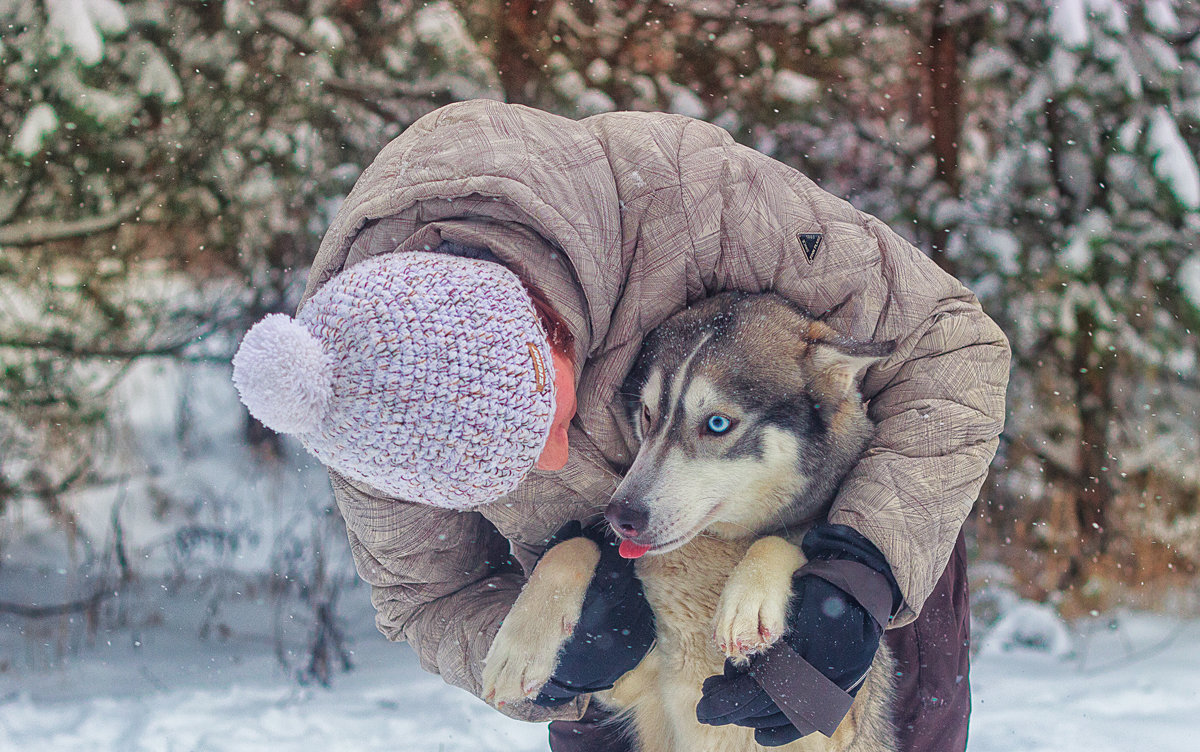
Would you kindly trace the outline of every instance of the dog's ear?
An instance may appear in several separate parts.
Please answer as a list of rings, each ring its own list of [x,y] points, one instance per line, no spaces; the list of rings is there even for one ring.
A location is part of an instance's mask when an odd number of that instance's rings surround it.
[[[813,376],[828,393],[842,399],[848,398],[856,388],[859,375],[867,368],[892,354],[895,349],[895,341],[888,341],[879,343],[861,342],[838,336],[810,343],[810,360],[813,370]]]

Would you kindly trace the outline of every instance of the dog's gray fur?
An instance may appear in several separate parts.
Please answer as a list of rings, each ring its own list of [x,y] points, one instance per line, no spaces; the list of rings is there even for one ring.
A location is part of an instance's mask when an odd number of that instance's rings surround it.
[[[661,501],[673,453],[689,464],[720,467],[747,466],[756,481],[763,476],[763,465],[782,440],[790,439],[787,473],[766,489],[772,508],[770,514],[754,514],[753,534],[775,529],[794,529],[824,516],[845,473],[854,465],[875,429],[861,408],[854,379],[863,368],[891,352],[891,345],[856,344],[777,296],[729,293],[708,299],[670,318],[651,333],[622,390],[640,450],[613,500],[615,504],[644,508],[654,499]],[[702,423],[708,413],[728,414],[740,423],[723,438],[704,433]],[[747,498],[746,487],[726,486],[702,493],[742,506],[764,500]],[[642,537],[653,538],[662,522],[652,513],[650,530]],[[679,493],[679,501],[694,504],[699,493]],[[736,510],[726,510],[724,514],[737,523]],[[726,473],[732,486],[741,473]],[[730,537],[746,534],[729,531]]]

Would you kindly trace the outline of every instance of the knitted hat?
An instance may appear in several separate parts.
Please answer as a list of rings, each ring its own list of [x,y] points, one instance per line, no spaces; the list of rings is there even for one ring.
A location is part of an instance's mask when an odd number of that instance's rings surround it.
[[[314,456],[334,470],[395,497],[458,510],[495,500],[514,489],[538,460],[548,436],[555,408],[551,351],[529,296],[516,275],[497,263],[426,252],[383,253],[343,270],[318,290],[293,319],[283,314],[269,315],[249,329],[233,360],[233,380],[244,404],[257,419],[277,432],[296,435]]]

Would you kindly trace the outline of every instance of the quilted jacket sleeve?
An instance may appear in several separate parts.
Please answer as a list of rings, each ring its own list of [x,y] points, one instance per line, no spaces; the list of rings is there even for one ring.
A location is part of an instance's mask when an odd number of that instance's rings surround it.
[[[360,577],[371,585],[378,629],[390,640],[410,642],[425,670],[440,674],[446,682],[479,696],[483,661],[501,623],[525,581],[520,569],[510,558],[508,543],[481,514],[460,512],[378,497],[330,470],[335,497],[345,520],[352,553]],[[522,720],[578,719],[586,703],[579,698],[557,709],[546,709],[527,703],[502,708],[502,712]]]
[[[1003,427],[1010,358],[1009,341],[966,288],[940,271],[930,259],[872,218],[867,221],[880,238],[880,267],[887,307],[905,307],[910,289],[942,290],[928,309],[897,332],[898,348],[892,356],[868,372],[862,389],[879,432],[858,464],[845,479],[830,515],[830,522],[850,525],[877,544],[888,559],[906,601],[892,624],[899,627],[915,619],[946,565],[958,535],[984,481]]]

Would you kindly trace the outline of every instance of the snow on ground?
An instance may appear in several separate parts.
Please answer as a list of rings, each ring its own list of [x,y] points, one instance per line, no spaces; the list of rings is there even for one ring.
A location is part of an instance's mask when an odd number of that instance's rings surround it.
[[[270,628],[243,626],[223,641],[199,641],[193,627],[165,622],[141,629],[118,632],[66,658],[60,667],[29,670],[23,664],[37,635],[20,636],[12,623],[0,623],[0,658],[7,666],[0,674],[0,750],[50,752],[226,752],[273,751],[530,752],[547,750],[544,727],[508,720],[474,698],[421,671],[410,648],[388,643],[370,630],[369,613],[354,608],[354,672],[336,675],[331,688],[297,685],[271,656]],[[1194,749],[1200,706],[1200,621],[1180,622],[1169,617],[1134,614],[1078,625],[1070,632],[1072,650],[1063,657],[1057,628],[1026,615],[1018,625],[1009,624],[1007,638],[988,641],[971,672],[975,695],[970,752],[1103,752],[1133,749],[1178,752]],[[253,609],[242,612],[236,622],[254,624]],[[350,592],[345,598],[365,602],[365,590]],[[1035,633],[1048,630],[1051,641]]]
[[[26,669],[30,654],[45,655],[31,642],[49,639],[44,633],[21,638],[13,624],[0,621],[0,663],[9,667],[0,674],[0,752],[331,752],[522,752],[547,748],[545,727],[509,720],[472,696],[422,671],[411,648],[389,643],[374,630],[370,612],[351,608],[357,628],[352,630],[354,671],[335,674],[331,688],[299,684],[274,658],[270,609],[264,605],[233,607],[225,620],[234,625],[227,640],[198,640],[195,617],[204,605],[187,603],[160,609],[158,619],[134,619],[152,626],[117,631],[63,660],[59,667]],[[360,588],[345,595],[368,609],[366,589]]]
[[[95,671],[81,681],[74,670],[61,673],[56,699],[42,699],[41,692],[25,690],[10,694],[0,706],[0,748],[5,750],[138,752],[145,751],[303,751],[427,750],[431,752],[534,750],[544,747],[544,729],[508,720],[465,693],[443,685],[438,678],[422,674],[410,649],[368,650],[362,669],[339,679],[333,690],[298,686],[279,676],[268,658],[251,661],[198,678],[196,672],[208,673],[208,667],[188,667],[166,662],[141,667],[146,681],[158,684],[162,689],[145,688],[130,692]]]
[[[1173,752],[1196,749],[1200,714],[1200,621],[1183,622],[1163,616],[1125,615],[1083,625],[1084,633],[1073,633],[1074,653],[1058,659],[1049,650],[984,651],[972,665],[972,684],[974,695],[970,752],[1103,752],[1134,749]]]

